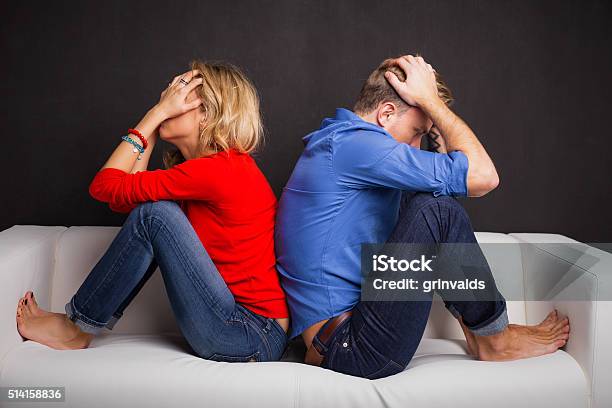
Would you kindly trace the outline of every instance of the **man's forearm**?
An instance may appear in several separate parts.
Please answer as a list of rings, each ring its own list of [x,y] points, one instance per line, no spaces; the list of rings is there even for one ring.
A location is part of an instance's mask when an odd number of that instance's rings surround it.
[[[467,180],[469,196],[482,196],[496,187],[499,181],[495,166],[484,148],[468,125],[457,115],[439,98],[435,98],[419,103],[419,107],[430,117],[434,124],[440,132],[445,141],[447,152],[458,150],[462,152],[467,156],[469,164]]]

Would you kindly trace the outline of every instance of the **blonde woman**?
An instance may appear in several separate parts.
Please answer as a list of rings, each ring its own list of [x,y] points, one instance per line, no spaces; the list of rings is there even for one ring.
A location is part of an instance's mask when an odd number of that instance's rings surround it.
[[[88,347],[93,337],[106,328],[111,329],[144,283],[159,266],[178,325],[196,355],[216,361],[267,361],[280,359],[286,346],[289,317],[285,296],[281,288],[276,270],[273,239],[276,199],[266,179],[250,155],[262,140],[262,127],[257,93],[253,85],[239,69],[229,64],[192,61],[190,71],[176,77],[162,93],[159,101],[122,140],[92,181],[88,191],[94,198],[107,203],[114,211],[130,213],[106,252],[65,306],[66,313],[51,313],[38,308],[33,292],[29,290],[19,302],[17,310],[17,327],[22,336],[56,349],[78,349]],[[158,137],[174,145],[177,149],[163,158],[166,169],[147,171],[147,163]]]

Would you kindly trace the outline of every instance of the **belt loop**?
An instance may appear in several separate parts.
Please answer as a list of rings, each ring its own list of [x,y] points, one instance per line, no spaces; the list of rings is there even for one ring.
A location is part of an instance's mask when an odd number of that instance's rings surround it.
[[[318,335],[318,331],[313,338],[312,341],[312,346],[322,355],[326,354],[328,350],[328,344],[323,343],[319,338]]]

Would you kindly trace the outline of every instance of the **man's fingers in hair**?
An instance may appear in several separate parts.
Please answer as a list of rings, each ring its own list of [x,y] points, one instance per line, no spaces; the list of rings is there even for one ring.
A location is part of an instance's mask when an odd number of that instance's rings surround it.
[[[401,69],[407,74],[408,74],[410,68],[410,64],[408,60],[404,58],[400,58],[397,62]]]
[[[402,81],[400,81],[396,74],[391,71],[385,71],[384,75],[387,81],[390,83],[392,87],[396,88],[400,86]]]
[[[409,54],[404,57],[406,61],[413,64],[417,62],[416,58],[412,55]]]

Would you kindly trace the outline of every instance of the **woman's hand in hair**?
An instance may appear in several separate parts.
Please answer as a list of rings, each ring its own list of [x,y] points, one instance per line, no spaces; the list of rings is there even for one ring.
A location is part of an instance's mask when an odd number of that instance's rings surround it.
[[[156,106],[157,110],[163,112],[164,120],[180,115],[196,108],[202,103],[202,99],[198,98],[190,102],[186,102],[187,96],[193,89],[202,84],[202,77],[195,77],[199,72],[194,70],[190,70],[180,75],[176,76],[166,89],[161,94],[160,99]],[[189,84],[186,85],[181,82],[181,78]]]

